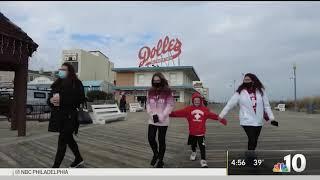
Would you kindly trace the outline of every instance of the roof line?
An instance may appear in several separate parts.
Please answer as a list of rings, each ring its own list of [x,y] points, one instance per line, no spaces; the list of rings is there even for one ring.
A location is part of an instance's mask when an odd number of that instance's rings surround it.
[[[92,50],[87,52],[99,52],[100,53],[108,59],[110,58],[108,57],[103,53],[99,50]]]
[[[14,23],[2,13],[0,11],[0,18],[1,22],[6,23],[14,28],[13,30],[17,32],[19,34],[17,35],[7,34],[6,32],[2,31],[0,31],[0,35],[1,34],[10,38],[11,38],[22,41],[34,46],[35,51],[37,50],[38,44],[34,42],[30,36],[17,25]],[[10,27],[7,28],[10,29]],[[22,37],[20,36],[21,34],[22,36]],[[32,54],[34,52],[33,50]]]

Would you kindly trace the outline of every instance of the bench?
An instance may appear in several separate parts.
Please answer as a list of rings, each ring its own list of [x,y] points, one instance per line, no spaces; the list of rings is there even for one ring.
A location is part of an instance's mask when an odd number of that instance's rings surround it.
[[[278,104],[278,106],[277,106],[273,109],[281,111],[285,111],[285,104]]]
[[[119,108],[118,108],[117,104],[102,104],[100,105],[91,105],[94,117],[93,124],[104,124],[108,122],[119,120],[125,120],[127,115],[128,114],[120,112]]]
[[[130,103],[129,106],[129,110],[130,112],[134,112],[143,111],[143,107],[141,107],[140,103]]]

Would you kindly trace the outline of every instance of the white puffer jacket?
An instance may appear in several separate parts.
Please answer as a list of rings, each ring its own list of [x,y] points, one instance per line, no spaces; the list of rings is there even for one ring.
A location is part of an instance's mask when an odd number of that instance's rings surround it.
[[[264,116],[264,111],[266,112],[270,120],[274,120],[274,116],[271,109],[268,98],[265,91],[264,92],[262,97],[261,93],[257,90],[256,92],[256,96],[257,100],[256,105],[256,112],[254,111],[251,100],[249,94],[246,90],[242,90],[239,95],[238,91],[233,95],[219,115],[219,117],[224,118],[224,117],[228,112],[231,109],[238,104],[240,107],[239,115],[240,121],[240,125],[247,126],[262,126],[263,124],[264,119],[263,114]]]

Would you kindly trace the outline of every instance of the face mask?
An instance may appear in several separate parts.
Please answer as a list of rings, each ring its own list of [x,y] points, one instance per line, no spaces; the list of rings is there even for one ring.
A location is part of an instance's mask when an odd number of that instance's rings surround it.
[[[160,83],[154,83],[154,85],[153,83],[154,87],[159,88],[160,87]]]
[[[250,83],[243,83],[246,88],[251,88],[253,86],[253,82],[248,82]]]
[[[157,83],[153,83],[153,86],[157,88],[159,88],[161,83],[159,82],[155,82]]]
[[[59,78],[63,79],[66,78],[66,71],[60,70],[59,70],[58,74]]]

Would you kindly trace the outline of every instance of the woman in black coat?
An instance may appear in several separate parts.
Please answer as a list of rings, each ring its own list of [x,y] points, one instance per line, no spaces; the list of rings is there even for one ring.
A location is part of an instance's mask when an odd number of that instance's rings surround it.
[[[126,112],[126,99],[125,95],[122,95],[121,99],[120,100],[120,104],[119,109],[120,107],[121,112]]]
[[[51,85],[52,91],[50,98],[49,96],[48,102],[52,109],[49,124],[48,130],[52,132],[59,132],[59,136],[58,145],[57,151],[53,168],[59,168],[63,159],[64,158],[67,146],[71,149],[75,157],[74,161],[69,167],[78,167],[84,163],[83,159],[80,154],[76,141],[74,140],[73,133],[77,134],[79,126],[77,107],[78,109],[85,100],[84,89],[82,84],[80,80],[76,77],[75,71],[72,65],[68,63],[64,63],[59,70],[59,78]]]

